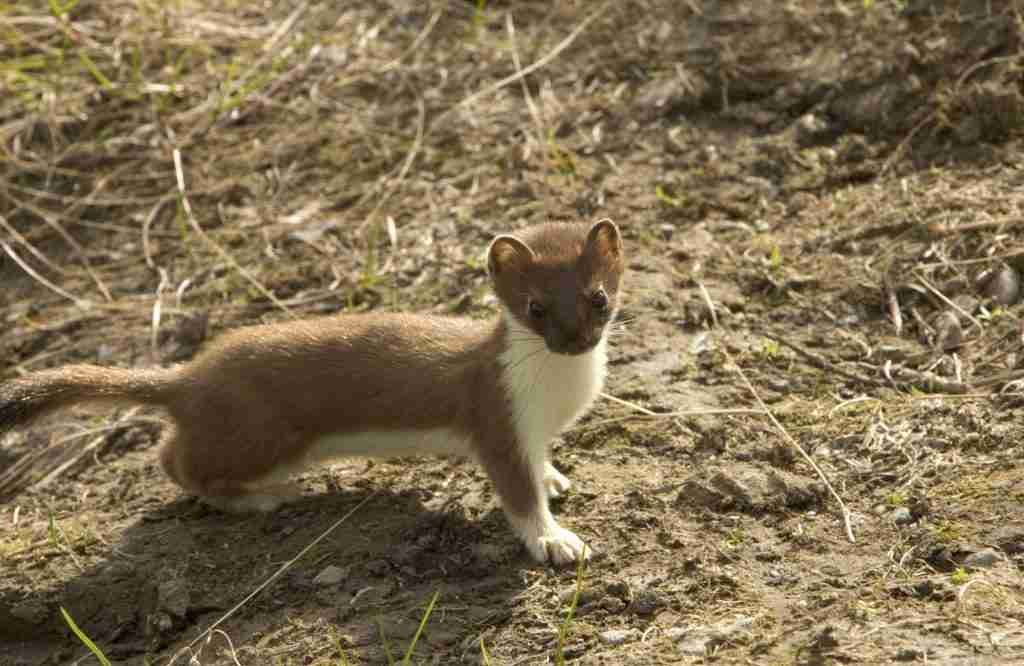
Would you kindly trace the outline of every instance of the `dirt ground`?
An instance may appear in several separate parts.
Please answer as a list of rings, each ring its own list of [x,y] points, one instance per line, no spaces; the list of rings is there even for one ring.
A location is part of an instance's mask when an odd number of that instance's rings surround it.
[[[43,2],[0,9],[5,94],[0,102],[0,380],[78,360],[130,367],[186,360],[208,338],[236,325],[345,311],[407,310],[493,316],[481,254],[491,236],[544,220],[613,218],[622,228],[629,257],[623,335],[615,336],[606,399],[555,444],[555,462],[575,483],[555,513],[598,551],[585,572],[573,620],[565,623],[577,574],[534,565],[506,525],[484,474],[466,461],[349,461],[301,476],[305,499],[270,516],[225,516],[178,492],[155,464],[158,413],[71,411],[0,438],[0,664],[96,663],[62,618],[62,607],[113,662],[131,664],[381,664],[402,658],[434,593],[439,594],[411,661],[418,664],[795,664],[862,663],[1004,664],[1024,661],[1024,330],[1020,280],[1024,264],[1024,3],[961,0],[510,2],[142,2],[82,0],[55,17]],[[207,634],[207,630],[349,511],[344,522]],[[851,543],[840,504],[787,437],[806,450],[846,505]],[[718,410],[760,409],[755,392],[777,418]]]

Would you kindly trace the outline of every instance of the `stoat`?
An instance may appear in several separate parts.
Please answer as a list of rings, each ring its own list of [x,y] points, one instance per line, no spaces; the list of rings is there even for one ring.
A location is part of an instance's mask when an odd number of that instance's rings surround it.
[[[570,483],[549,461],[550,441],[585,412],[599,394],[606,375],[606,331],[616,312],[624,263],[621,235],[612,220],[592,224],[549,223],[495,238],[488,249],[488,271],[502,311],[491,322],[449,317],[383,313],[349,314],[242,328],[217,337],[189,363],[173,367],[129,370],[78,364],[35,373],[0,384],[0,432],[74,403],[134,403],[161,407],[169,417],[158,454],[163,469],[178,485],[220,509],[231,511],[272,510],[296,494],[287,477],[313,464],[345,456],[466,455],[478,461],[489,477],[511,524],[535,560],[562,564],[589,557],[589,550],[575,533],[560,526],[549,512],[548,499],[568,490]]]

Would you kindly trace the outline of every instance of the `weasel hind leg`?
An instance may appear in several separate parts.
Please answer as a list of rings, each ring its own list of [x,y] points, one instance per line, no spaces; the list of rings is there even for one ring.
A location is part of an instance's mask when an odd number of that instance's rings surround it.
[[[302,490],[295,484],[285,482],[276,475],[262,482],[243,482],[220,479],[209,479],[194,470],[188,459],[190,442],[185,440],[186,435],[171,425],[162,441],[159,457],[161,466],[167,475],[184,490],[197,496],[205,503],[227,513],[272,512],[284,504],[299,499]]]
[[[215,492],[200,493],[200,501],[226,513],[267,513],[275,511],[283,505],[301,498],[301,491],[297,485],[291,484],[279,484],[263,486],[246,485],[240,486],[228,486],[217,484]]]

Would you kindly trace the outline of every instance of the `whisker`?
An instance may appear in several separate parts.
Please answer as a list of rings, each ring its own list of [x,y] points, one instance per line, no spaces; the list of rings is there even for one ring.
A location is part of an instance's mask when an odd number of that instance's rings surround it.
[[[505,366],[506,370],[510,372],[515,370],[523,363],[529,359],[546,350],[545,346],[539,346],[538,348],[527,353],[522,357],[509,365]]]
[[[530,406],[531,398],[534,394],[534,390],[546,366],[546,365],[542,363],[538,365],[537,370],[527,392],[523,395],[523,405],[514,416],[515,422],[518,422],[520,418]],[[529,444],[522,441],[521,446],[526,446]]]

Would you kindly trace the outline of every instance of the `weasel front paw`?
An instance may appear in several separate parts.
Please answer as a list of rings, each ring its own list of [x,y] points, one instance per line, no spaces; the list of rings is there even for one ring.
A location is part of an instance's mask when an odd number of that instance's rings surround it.
[[[571,481],[557,470],[550,462],[545,462],[543,482],[548,498],[556,498],[568,491],[571,487]]]
[[[532,543],[528,543],[527,546],[534,558],[541,562],[549,562],[556,566],[561,566],[582,560],[587,561],[591,558],[592,551],[576,534],[569,530],[555,526],[540,536]]]

